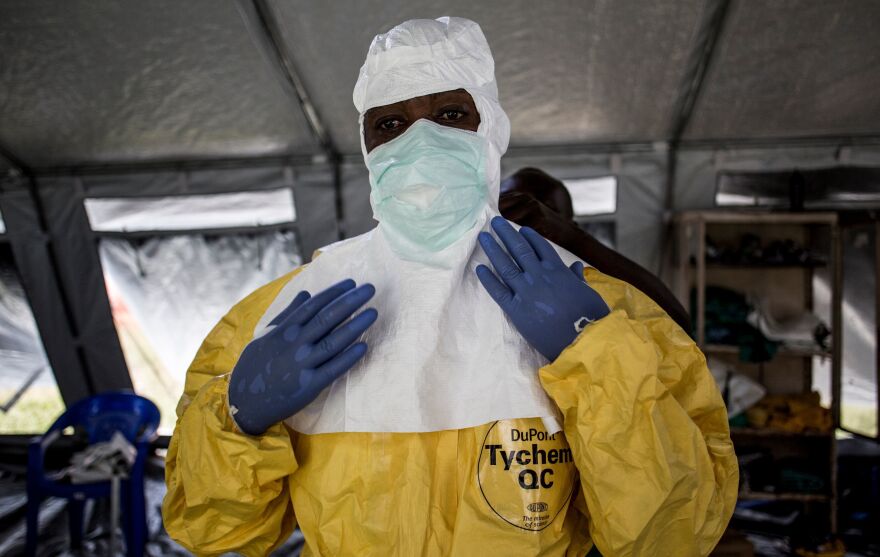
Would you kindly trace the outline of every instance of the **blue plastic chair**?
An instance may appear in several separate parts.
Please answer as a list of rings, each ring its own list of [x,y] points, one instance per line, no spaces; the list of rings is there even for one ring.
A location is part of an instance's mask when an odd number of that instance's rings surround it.
[[[81,546],[83,531],[83,513],[85,500],[111,496],[111,481],[80,484],[73,484],[67,481],[57,481],[47,476],[44,470],[44,457],[46,448],[60,436],[65,428],[70,427],[83,430],[87,434],[89,444],[108,441],[117,430],[121,433],[137,448],[137,456],[127,479],[121,481],[120,498],[128,556],[143,556],[147,532],[144,487],[144,472],[150,444],[155,438],[160,419],[159,410],[150,400],[128,392],[111,392],[97,395],[77,402],[58,418],[44,435],[32,439],[29,445],[27,479],[27,519],[26,556],[33,557],[37,554],[38,522],[41,502],[48,497],[64,497],[67,501],[71,546],[76,549]]]

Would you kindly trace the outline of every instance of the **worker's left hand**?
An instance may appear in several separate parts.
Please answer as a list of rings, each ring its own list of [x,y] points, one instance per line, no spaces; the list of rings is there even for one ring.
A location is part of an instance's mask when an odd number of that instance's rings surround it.
[[[610,309],[598,294],[585,282],[582,263],[578,262],[567,268],[553,247],[534,230],[524,226],[518,233],[503,217],[494,217],[490,225],[504,244],[506,252],[488,232],[480,232],[479,241],[495,270],[494,274],[486,265],[478,265],[476,272],[483,286],[509,317],[519,331],[531,345],[552,362],[566,347],[571,344],[587,324],[607,315]]]

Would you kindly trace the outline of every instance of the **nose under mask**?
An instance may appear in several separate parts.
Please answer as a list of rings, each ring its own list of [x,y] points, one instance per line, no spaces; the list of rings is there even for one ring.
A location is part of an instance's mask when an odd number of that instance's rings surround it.
[[[436,185],[420,183],[411,185],[394,195],[398,201],[412,205],[417,208],[424,210],[431,206],[440,194],[442,192],[442,188]]]
[[[374,149],[367,157],[367,164],[370,171],[371,201],[375,217],[393,246],[407,245],[410,251],[436,252],[452,244],[473,226],[487,201],[487,182],[485,166],[487,140],[473,132],[440,125],[428,120],[419,120],[400,136]],[[418,252],[400,255],[418,258]]]

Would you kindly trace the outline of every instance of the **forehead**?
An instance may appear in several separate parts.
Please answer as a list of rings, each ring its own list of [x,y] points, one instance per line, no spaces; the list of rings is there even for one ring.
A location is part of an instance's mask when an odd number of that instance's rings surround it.
[[[464,103],[474,105],[473,97],[464,89],[454,90],[432,93],[420,96],[390,104],[372,108],[366,111],[367,115],[378,112],[384,112],[389,110],[409,108],[428,105],[428,106],[446,102],[453,102]]]

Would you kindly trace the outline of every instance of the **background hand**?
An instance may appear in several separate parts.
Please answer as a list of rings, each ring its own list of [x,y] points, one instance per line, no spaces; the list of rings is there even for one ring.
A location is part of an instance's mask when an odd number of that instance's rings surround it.
[[[486,265],[478,265],[476,272],[483,286],[509,317],[518,330],[532,346],[552,362],[574,340],[585,325],[609,314],[609,308],[602,299],[583,279],[583,263],[577,262],[567,268],[553,247],[534,230],[524,226],[518,233],[503,217],[494,217],[491,226],[508,250],[502,249],[493,236],[485,232],[480,233],[479,241],[495,270],[494,274]]]
[[[356,287],[354,280],[348,279],[329,287],[313,297],[303,290],[270,324],[275,326],[271,331],[246,346],[233,370],[229,390],[229,405],[236,408],[234,418],[240,429],[251,435],[259,435],[272,425],[293,415],[315,399],[321,391],[346,372],[366,354],[367,346],[365,342],[355,342],[377,319],[377,310],[368,308],[349,321],[344,322],[376,293],[371,283]]]
[[[516,191],[501,192],[499,200],[499,210],[504,218],[522,226],[528,226],[536,231],[545,238],[571,251],[567,246],[579,240],[585,233],[572,221],[567,219],[531,195]]]

